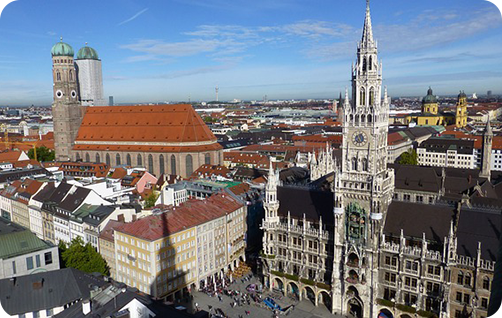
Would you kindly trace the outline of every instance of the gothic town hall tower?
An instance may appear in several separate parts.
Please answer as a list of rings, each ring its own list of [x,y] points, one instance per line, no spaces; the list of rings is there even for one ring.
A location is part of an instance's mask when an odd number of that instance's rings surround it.
[[[387,145],[389,100],[386,89],[381,100],[382,66],[378,59],[376,42],[373,38],[369,4],[368,0],[362,38],[357,47],[357,59],[352,68],[352,97],[350,101],[347,89],[343,109],[343,130],[342,163],[333,184],[335,221],[334,258],[333,283],[334,287],[333,304],[337,311],[346,313],[351,312],[363,317],[375,316],[377,292],[378,269],[378,249],[387,209],[392,199],[394,186],[394,171],[387,168]]]

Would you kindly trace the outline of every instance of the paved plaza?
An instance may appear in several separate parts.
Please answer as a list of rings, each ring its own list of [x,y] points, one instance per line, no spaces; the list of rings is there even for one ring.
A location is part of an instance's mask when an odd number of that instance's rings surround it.
[[[231,304],[233,301],[231,297],[222,294],[222,302],[216,297],[209,297],[205,292],[193,292],[193,305],[197,304],[200,309],[208,312],[211,305],[211,314],[214,314],[216,309],[220,308],[228,318],[238,318],[241,316],[244,318],[266,318],[274,316],[272,311],[264,306],[263,302],[257,303],[251,300],[251,305],[245,304],[246,305],[232,307]],[[287,315],[287,317],[298,318],[347,317],[339,315],[332,315],[327,308],[323,305],[317,307],[309,300],[303,300],[299,302],[289,297],[284,297],[281,293],[273,291],[264,291],[262,294],[262,299],[268,296],[272,297],[282,308],[292,305],[296,306]],[[246,286],[253,283],[258,285],[261,282],[255,276],[252,279],[244,282],[238,281],[230,285],[230,289],[241,292],[246,293]],[[279,317],[286,317],[286,315],[279,315]],[[245,315],[247,310],[250,315]],[[186,306],[189,308],[194,306]]]

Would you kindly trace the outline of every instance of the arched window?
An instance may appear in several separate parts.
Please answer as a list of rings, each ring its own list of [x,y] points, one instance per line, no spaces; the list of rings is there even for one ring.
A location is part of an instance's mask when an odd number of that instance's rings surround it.
[[[96,163],[100,163],[100,157],[99,153],[96,153],[95,160],[96,158],[95,162],[96,160]]]
[[[191,175],[193,172],[193,160],[191,155],[189,154],[187,154],[185,160],[186,158],[186,175],[187,177]]]
[[[203,156],[205,156],[205,164],[211,164],[211,160],[210,155],[211,154],[207,153]]]
[[[362,67],[363,72],[365,72],[367,67],[367,63],[366,58],[363,58],[363,69]]]
[[[142,158],[141,154],[138,154],[137,157],[137,166],[141,166],[143,165]]]
[[[106,159],[106,165],[110,166],[110,157],[108,153],[107,152],[105,159],[106,157],[105,161]]]
[[[374,89],[373,86],[370,90],[370,96],[369,94],[370,101],[370,105],[373,105],[374,103]]]
[[[56,75],[56,79],[57,81],[61,81],[61,76],[60,72],[57,72]]]
[[[365,95],[365,91],[364,88],[361,88],[360,93],[360,105],[366,105]]]
[[[358,125],[359,123],[359,115],[355,115],[355,125]]]
[[[366,120],[366,116],[364,115],[365,114],[361,115],[361,124],[364,124]]]
[[[370,56],[369,59],[368,69],[371,70],[372,70],[372,56]]]
[[[354,122],[353,121],[353,117],[355,116],[351,115],[350,116],[350,123]]]
[[[485,276],[487,277],[484,277],[483,282],[483,289],[488,290],[490,290],[490,281],[489,277]]]
[[[121,158],[119,153],[117,153],[116,156],[116,163],[117,167],[119,165],[121,165]]]
[[[357,170],[357,160],[354,156],[354,158],[352,158],[352,170]]]
[[[132,166],[132,162],[130,154],[127,154],[126,159],[126,163],[128,166]]]
[[[369,159],[365,158],[362,161],[362,167],[363,171],[368,171],[368,160]]]
[[[148,170],[152,175],[154,170],[153,163],[153,156],[150,154],[149,153],[148,160]]]
[[[165,167],[164,156],[161,154],[159,157],[159,165],[160,171],[159,169],[159,174],[164,174],[165,172]]]
[[[80,155],[77,151],[76,156],[76,161],[78,161],[82,158],[80,158]]]
[[[459,285],[463,285],[464,281],[464,276],[462,271],[459,271],[458,274],[457,282]]]
[[[89,153],[86,153],[85,157],[85,161],[87,162],[90,162],[90,157]]]
[[[372,115],[368,115],[367,118],[367,122],[370,123],[372,122]]]
[[[170,166],[171,164],[171,173],[172,175],[176,175],[176,159],[175,155],[172,155],[170,161],[171,161]]]
[[[464,283],[465,285],[470,286],[471,284],[471,275],[470,273],[466,273]]]

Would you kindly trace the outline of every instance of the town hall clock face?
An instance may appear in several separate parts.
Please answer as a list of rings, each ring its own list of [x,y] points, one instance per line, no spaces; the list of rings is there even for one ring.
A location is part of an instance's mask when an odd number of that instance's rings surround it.
[[[364,132],[360,131],[356,131],[353,135],[353,141],[354,145],[358,146],[362,146],[366,144],[367,140],[367,136]]]

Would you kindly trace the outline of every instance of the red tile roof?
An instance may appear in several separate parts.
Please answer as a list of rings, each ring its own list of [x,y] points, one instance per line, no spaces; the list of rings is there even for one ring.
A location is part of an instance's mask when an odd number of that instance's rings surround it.
[[[204,178],[213,176],[220,176],[228,178],[230,176],[230,172],[231,172],[228,168],[224,166],[216,165],[205,164],[201,166],[197,169],[197,170],[193,172],[191,178],[197,178],[202,177]]]
[[[181,207],[162,206],[163,214],[147,216],[131,223],[127,223],[117,228],[116,231],[137,237],[149,241],[154,241],[170,235],[220,217],[235,211],[243,206],[238,200],[227,194],[218,193],[204,200],[192,200],[185,202]]]
[[[85,114],[76,139],[75,150],[104,150],[160,152],[184,152],[222,149],[214,135],[200,117],[194,110],[191,105],[185,104],[175,105],[123,106],[88,107]],[[137,146],[137,143],[152,143],[152,145]],[[116,143],[114,145],[106,143],[107,141]],[[97,141],[106,144],[97,145]]]

